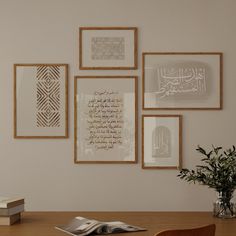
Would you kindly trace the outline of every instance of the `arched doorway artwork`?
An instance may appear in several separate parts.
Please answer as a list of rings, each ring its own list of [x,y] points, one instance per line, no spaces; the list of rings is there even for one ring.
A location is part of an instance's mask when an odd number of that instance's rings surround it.
[[[152,157],[155,158],[166,158],[171,157],[171,134],[170,129],[164,126],[159,126],[155,128],[152,133]]]

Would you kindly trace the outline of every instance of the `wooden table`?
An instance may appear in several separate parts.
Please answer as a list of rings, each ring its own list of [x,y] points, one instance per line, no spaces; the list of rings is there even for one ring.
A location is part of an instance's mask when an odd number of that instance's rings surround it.
[[[133,235],[142,236],[152,236],[157,232],[167,229],[186,228],[196,227],[212,223],[216,223],[216,236],[236,236],[236,219],[227,219],[227,220],[215,218],[208,212],[23,212],[21,222],[11,226],[0,226],[0,235],[3,236],[64,236],[68,234],[55,229],[55,225],[62,225],[68,223],[74,216],[81,216],[96,219],[102,221],[121,221],[142,227],[147,228],[147,231],[130,233],[123,233],[118,235],[121,236]]]

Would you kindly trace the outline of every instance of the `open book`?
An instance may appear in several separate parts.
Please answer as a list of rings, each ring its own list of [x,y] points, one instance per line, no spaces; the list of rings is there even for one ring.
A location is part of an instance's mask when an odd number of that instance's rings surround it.
[[[138,231],[142,231],[146,230],[146,229],[135,226],[129,225],[119,221],[109,222],[102,222],[92,219],[87,219],[79,216],[77,217],[76,217],[70,222],[66,225],[62,226],[56,226],[55,228],[59,230],[63,231],[71,235],[77,236],[94,235],[98,234],[98,235],[115,233],[130,232]]]

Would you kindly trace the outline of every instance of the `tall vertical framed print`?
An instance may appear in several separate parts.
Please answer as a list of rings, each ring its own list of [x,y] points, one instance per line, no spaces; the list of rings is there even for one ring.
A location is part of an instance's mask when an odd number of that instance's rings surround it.
[[[181,168],[182,142],[182,115],[143,115],[142,118],[142,169],[177,169]]]
[[[68,64],[15,64],[14,67],[14,138],[68,138],[68,103],[67,105],[68,97]]]
[[[75,93],[74,98],[75,112],[74,127],[75,125],[74,136],[74,159],[75,163],[137,163],[137,85],[138,87],[137,77],[129,76],[76,76],[74,85]]]
[[[215,110],[222,109],[223,97],[222,93],[223,67],[223,54],[219,52],[210,52],[206,53],[200,52],[187,52],[173,53],[169,52],[165,53],[151,52],[143,52],[143,109],[146,110],[170,109]]]
[[[79,32],[79,68],[82,70],[100,70],[98,69],[107,70],[120,70],[126,70],[137,69],[137,27],[80,27]]]

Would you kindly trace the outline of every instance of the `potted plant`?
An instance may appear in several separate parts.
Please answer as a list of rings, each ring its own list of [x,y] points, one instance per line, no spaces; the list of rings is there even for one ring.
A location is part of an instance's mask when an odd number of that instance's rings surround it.
[[[223,150],[222,147],[216,147],[212,146],[212,150],[208,152],[204,149],[198,145],[197,151],[201,153],[204,157],[201,159],[202,165],[197,165],[195,170],[191,170],[183,168],[178,175],[180,178],[189,182],[198,183],[202,184],[214,189],[218,194],[218,198],[214,205],[214,216],[222,218],[231,218],[236,217],[236,203],[232,203],[233,194],[236,187],[236,151],[234,145],[231,149]]]

